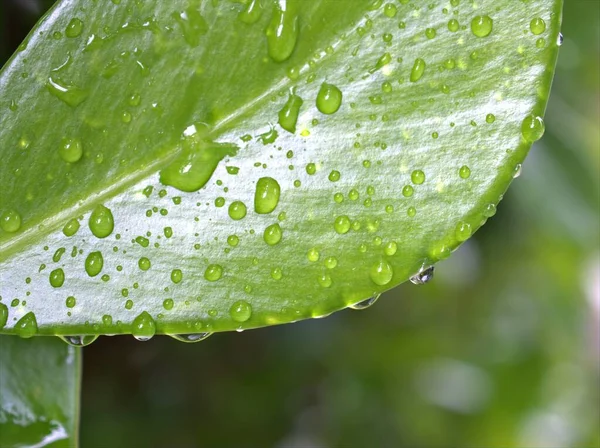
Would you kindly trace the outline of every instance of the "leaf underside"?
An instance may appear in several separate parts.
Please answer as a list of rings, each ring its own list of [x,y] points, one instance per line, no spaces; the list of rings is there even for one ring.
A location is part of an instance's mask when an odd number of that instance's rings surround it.
[[[0,249],[2,331],[23,336],[61,334],[197,334],[259,327],[322,316],[380,294],[448,255],[491,217],[533,142],[539,136],[557,55],[561,12],[561,0],[405,1],[383,2],[347,1],[100,1],[62,0],[50,11],[0,73],[2,182]],[[91,212],[101,203],[113,213],[114,229],[101,239],[88,226]],[[261,178],[273,178],[281,190],[272,212],[254,203]],[[101,252],[103,261],[99,275],[89,276],[84,264],[92,252]],[[322,96],[330,85],[342,92],[341,107],[331,114],[336,99]],[[178,168],[184,184],[169,180]],[[68,237],[62,227],[74,228],[81,228]],[[493,29],[484,37],[488,17]],[[185,167],[196,167],[185,177]]]
[[[76,446],[78,427],[80,365],[80,350],[69,346],[55,338],[39,338],[28,340],[5,336],[0,336],[0,444],[3,448],[24,447],[40,447],[67,448]]]

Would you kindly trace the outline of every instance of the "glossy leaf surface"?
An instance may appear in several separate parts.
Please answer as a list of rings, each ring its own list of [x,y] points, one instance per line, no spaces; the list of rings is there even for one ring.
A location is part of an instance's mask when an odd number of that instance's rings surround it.
[[[444,258],[490,218],[532,144],[543,134],[543,117],[558,50],[561,2],[533,1],[432,2],[292,1],[89,2],[62,0],[46,17],[0,74],[2,97],[0,140],[3,153],[0,244],[5,332],[21,334],[95,334],[132,333],[143,339],[156,333],[199,334],[276,324],[325,315],[381,293]]]
[[[24,447],[36,447],[71,448],[77,446],[79,410],[80,364],[80,351],[56,338],[36,338],[27,340],[6,336],[0,336],[0,444],[3,448]]]

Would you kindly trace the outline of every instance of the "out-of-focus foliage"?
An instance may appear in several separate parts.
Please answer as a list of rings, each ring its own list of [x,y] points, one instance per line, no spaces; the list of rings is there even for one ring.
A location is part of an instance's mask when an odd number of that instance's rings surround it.
[[[219,335],[189,346],[163,337],[141,344],[130,338],[102,338],[86,349],[83,390],[82,447],[116,446],[191,447],[201,446],[358,447],[591,447],[599,447],[599,250],[598,193],[599,189],[600,5],[597,1],[565,1],[563,32],[565,36],[546,120],[546,136],[532,150],[521,175],[501,205],[496,217],[448,261],[439,265],[433,284],[421,287],[406,284],[388,294],[367,311],[345,311],[327,319],[236,334]]]

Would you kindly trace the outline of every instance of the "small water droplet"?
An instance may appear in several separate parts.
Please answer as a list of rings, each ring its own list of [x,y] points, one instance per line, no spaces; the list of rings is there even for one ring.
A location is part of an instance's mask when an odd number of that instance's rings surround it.
[[[143,271],[146,271],[150,269],[151,265],[151,261],[146,257],[142,257],[138,260],[138,264],[139,268]]]
[[[96,251],[90,253],[87,257],[85,261],[85,269],[87,274],[92,277],[96,276],[102,271],[103,265],[103,257],[101,252]]]
[[[369,272],[371,280],[376,284],[380,286],[384,286],[388,284],[392,280],[393,276],[393,268],[386,260],[382,260],[372,266]]]
[[[66,307],[69,308],[74,308],[76,305],[76,298],[73,296],[68,296],[65,302]]]
[[[545,125],[543,120],[540,116],[529,115],[524,119],[522,123],[521,130],[523,136],[526,141],[532,143],[540,139],[544,135],[545,129]]]
[[[384,253],[389,256],[392,256],[396,254],[397,250],[398,247],[396,242],[395,241],[391,241],[387,243],[384,248]]]
[[[295,5],[287,0],[280,0],[274,3],[272,16],[271,20],[266,30],[266,34],[268,47],[268,54],[274,61],[279,62],[287,60],[293,52],[296,46],[299,31],[298,16],[295,11]]]
[[[484,217],[489,218],[493,217],[496,213],[497,209],[495,204],[490,203],[490,204],[487,205],[483,211],[483,213]]]
[[[320,256],[320,255],[319,251],[315,248],[312,248],[308,251],[307,256],[308,260],[311,262],[316,262],[319,260]]]
[[[12,233],[16,232],[20,229],[22,221],[21,216],[17,211],[13,210],[4,211],[0,217],[0,228],[4,231],[8,233]]]
[[[246,216],[247,212],[247,209],[244,203],[240,201],[235,201],[230,204],[228,211],[230,218],[237,221],[242,219]]]
[[[64,284],[65,276],[64,272],[62,268],[57,268],[50,273],[49,278],[50,285],[55,288],[59,288],[60,287]]]
[[[83,28],[84,24],[81,20],[77,18],[72,18],[74,19],[71,19],[67,26],[65,30],[65,35],[70,38],[75,38],[81,35]]]
[[[66,162],[70,163],[74,163],[80,160],[83,154],[83,146],[81,141],[77,138],[63,138],[63,139],[59,148],[59,154],[62,159]]]
[[[342,215],[337,217],[334,222],[334,227],[335,231],[339,234],[345,234],[349,231],[351,226],[351,222],[349,217],[345,215]]]
[[[387,3],[384,7],[384,13],[387,17],[392,18],[393,18],[396,16],[397,12],[397,8],[394,4],[390,3]]]
[[[38,331],[38,326],[34,312],[29,312],[19,319],[14,328],[15,333],[22,338],[28,338],[32,337],[36,335]]]
[[[333,114],[338,111],[341,106],[343,97],[342,93],[340,89],[334,85],[326,83],[323,83],[320,88],[319,92],[317,96],[316,104],[319,111],[324,114]]]
[[[146,238],[142,236],[139,236],[135,238],[135,241],[141,246],[145,248],[149,246],[149,240]]]
[[[519,177],[520,177],[522,170],[522,164],[518,163],[520,164],[516,164],[514,169],[513,172],[513,178],[515,179]]]
[[[247,301],[241,300],[236,302],[230,307],[229,314],[231,318],[235,321],[240,323],[245,322],[251,318],[252,312],[252,307]]]
[[[68,221],[63,228],[63,234],[68,237],[70,237],[76,234],[80,227],[80,224],[78,220],[74,218]]]
[[[109,209],[103,205],[98,205],[93,211],[90,216],[89,221],[89,227],[92,233],[98,238],[105,238],[109,236],[112,232],[114,228],[114,218],[110,209]]]
[[[471,170],[470,169],[468,166],[464,165],[459,170],[459,176],[463,179],[467,179],[469,178],[471,174]]]
[[[422,267],[420,271],[416,274],[410,278],[411,283],[418,285],[422,285],[427,283],[433,279],[434,273],[434,265],[429,267]]]
[[[410,74],[410,80],[411,82],[415,82],[419,81],[422,77],[424,73],[426,68],[426,64],[424,60],[420,58],[417,58],[414,63],[413,67]]]
[[[349,308],[353,309],[354,310],[363,310],[370,307],[376,303],[380,296],[380,294],[377,294],[377,295],[349,306]]]
[[[451,19],[448,23],[448,30],[451,32],[456,32],[460,29],[460,25],[457,19]]]
[[[262,8],[260,0],[251,0],[247,5],[245,9],[239,13],[238,17],[243,23],[250,24],[256,23],[260,18],[262,14]]]
[[[492,32],[493,26],[493,20],[489,16],[485,15],[486,16],[477,16],[472,19],[471,24],[471,29],[474,35],[478,37],[486,37]]]
[[[282,237],[282,230],[279,224],[277,223],[267,227],[264,232],[263,238],[265,242],[269,245],[276,245],[281,241]]]
[[[535,18],[531,20],[530,24],[530,28],[531,32],[535,35],[539,35],[543,33],[546,29],[546,25],[545,21],[541,18]]]
[[[424,183],[425,179],[425,175],[423,171],[419,170],[414,170],[411,175],[411,179],[414,184],[416,185],[420,185]]]
[[[471,225],[468,223],[463,222],[459,222],[456,226],[455,231],[455,236],[457,240],[457,241],[462,242],[466,241],[471,235],[472,234]]]
[[[8,315],[9,313],[8,308],[5,304],[1,303],[0,304],[0,330],[5,327],[6,324],[8,320]]]
[[[303,105],[303,100],[297,95],[290,93],[289,97],[285,105],[280,111],[278,116],[279,118],[278,122],[281,127],[291,133],[296,133],[296,126],[301,106]]]
[[[223,273],[223,269],[220,265],[216,264],[210,264],[206,269],[204,275],[205,279],[212,282],[219,281],[217,280],[221,279]]]
[[[83,347],[89,345],[98,339],[98,335],[76,335],[74,336],[59,336],[59,338],[68,344],[75,347]]]
[[[214,333],[208,332],[203,333],[178,334],[168,335],[172,338],[181,342],[188,343],[194,343],[202,341],[206,339]]]
[[[257,214],[268,214],[274,211],[278,204],[280,196],[280,185],[276,180],[270,177],[263,177],[258,180],[256,187],[254,201],[254,207]]]
[[[146,341],[150,339],[155,335],[156,331],[156,324],[154,320],[150,315],[150,314],[144,311],[133,320],[131,330],[132,335],[139,341]]]

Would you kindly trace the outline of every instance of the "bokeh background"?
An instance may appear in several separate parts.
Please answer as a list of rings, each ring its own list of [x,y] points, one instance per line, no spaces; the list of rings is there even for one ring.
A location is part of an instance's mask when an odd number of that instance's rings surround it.
[[[293,447],[432,447],[540,447],[600,447],[600,222],[600,2],[596,0],[565,0],[563,33],[564,38],[547,115],[545,137],[537,143],[494,218],[448,260],[438,265],[434,281],[426,286],[403,285],[382,296],[374,306],[364,311],[345,310],[328,318],[248,332],[216,335],[198,344],[184,344],[163,336],[142,344],[129,337],[101,338],[84,351],[81,438],[82,448]],[[0,0],[0,66],[7,58],[52,0]]]

